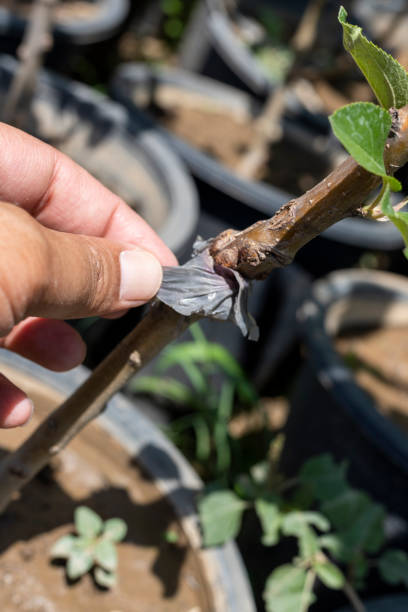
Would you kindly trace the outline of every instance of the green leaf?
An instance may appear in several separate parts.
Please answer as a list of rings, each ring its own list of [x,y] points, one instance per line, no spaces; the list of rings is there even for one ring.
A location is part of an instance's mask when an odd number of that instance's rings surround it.
[[[167,400],[182,405],[194,407],[196,400],[195,396],[187,386],[180,382],[174,379],[155,376],[143,376],[132,380],[129,386],[130,390],[135,393],[147,393],[162,397]]]
[[[272,546],[278,543],[279,539],[279,530],[282,523],[283,517],[276,499],[259,498],[255,502],[255,509],[262,525],[263,532],[262,543],[266,546]]]
[[[401,190],[401,183],[392,176],[387,175],[384,164],[383,155],[386,142],[391,126],[392,121],[388,111],[368,102],[357,102],[342,107],[329,117],[330,122],[334,133],[348,152],[357,162],[361,166],[370,172],[383,178],[394,191]]]
[[[343,546],[341,539],[337,535],[329,533],[331,534],[326,534],[318,538],[318,543],[320,548],[328,550],[332,555],[338,559],[340,559],[342,554]]]
[[[340,531],[349,528],[352,523],[358,519],[359,515],[365,512],[367,508],[372,502],[368,495],[360,491],[349,488],[322,504],[321,509],[322,513],[327,517],[334,528]]]
[[[341,543],[341,547],[336,552],[336,558],[346,561],[352,559],[358,552],[363,551],[374,553],[378,551],[384,540],[384,523],[385,513],[382,506],[373,502],[369,496],[361,491],[349,489],[331,500],[324,503],[321,507],[322,512],[327,516],[332,525],[338,532],[337,536]]]
[[[184,342],[175,345],[166,350],[163,354],[159,362],[159,371],[162,372],[172,366],[190,362],[216,365],[235,382],[238,395],[241,401],[253,404],[259,399],[254,388],[247,379],[244,372],[241,367],[228,350],[219,344],[207,342]]]
[[[111,572],[117,568],[117,553],[113,542],[105,539],[100,539],[95,546],[93,552],[95,562],[104,569]]]
[[[319,549],[318,538],[311,526],[315,526],[322,531],[326,531],[330,528],[330,524],[324,516],[316,512],[311,512],[293,511],[285,515],[282,522],[282,531],[285,535],[289,535],[297,537],[299,541],[299,550],[302,558],[307,559],[313,556]]]
[[[360,27],[347,23],[347,13],[344,7],[340,7],[338,17],[343,29],[343,42],[345,49],[349,52],[369,83],[381,105],[386,109],[393,107],[400,108],[408,103],[408,75],[402,66],[390,55],[365,38]]]
[[[68,576],[71,580],[75,580],[81,576],[87,573],[92,567],[94,563],[93,556],[90,551],[85,549],[77,548],[71,555],[68,560],[66,567],[66,571]]]
[[[408,212],[400,211],[395,211],[392,206],[390,200],[389,188],[386,184],[382,198],[379,204],[383,213],[388,217],[391,222],[395,225],[402,235],[405,245],[404,254],[407,259],[408,257]]]
[[[165,531],[164,536],[165,541],[170,544],[177,544],[180,538],[179,535],[176,530],[171,529],[169,529]]]
[[[243,512],[247,505],[244,501],[239,498],[234,492],[226,489],[222,490],[216,490],[209,493],[204,493],[199,501],[198,506],[200,519],[203,532],[203,541],[205,546],[215,546],[220,545],[229,540],[235,538],[239,531]]]
[[[381,555],[378,565],[379,571],[384,581],[390,584],[394,585],[402,583],[408,588],[408,556],[405,551],[397,549],[390,549]]]
[[[206,461],[210,457],[211,451],[211,436],[209,427],[205,419],[197,415],[192,421],[191,425],[194,430],[195,435],[196,439],[196,456],[198,461]]]
[[[318,500],[323,501],[331,498],[349,487],[345,478],[346,468],[345,463],[337,465],[333,460],[332,456],[328,454],[324,454],[313,457],[305,462],[299,473],[299,479],[300,483],[307,486],[312,490],[314,495]]]
[[[317,512],[307,511],[294,511],[288,513],[285,517],[284,524],[286,529],[290,529],[294,535],[297,529],[301,529],[304,524],[312,525],[322,531],[328,531],[330,528],[330,523],[323,514]]]
[[[102,519],[95,512],[89,508],[85,506],[80,506],[75,509],[74,516],[75,527],[79,535],[88,537],[89,538],[95,537],[102,531],[103,523]]]
[[[105,521],[103,531],[103,537],[104,537],[113,542],[118,542],[122,541],[125,537],[127,532],[127,527],[126,522],[119,518],[112,518]]]
[[[116,574],[113,572],[107,572],[100,567],[96,567],[94,571],[94,578],[96,583],[100,586],[108,589],[113,587],[116,583]]]
[[[339,568],[331,562],[327,561],[327,562],[313,564],[313,568],[319,578],[326,587],[333,589],[340,589],[344,586],[345,579],[343,574]]]
[[[385,514],[384,510],[381,506],[370,501],[365,508],[358,513],[349,525],[342,530],[338,535],[342,543],[341,560],[347,561],[352,560],[355,556],[365,552],[371,554],[378,552],[384,541],[384,524]]]
[[[58,558],[67,559],[75,548],[78,538],[72,534],[68,534],[61,537],[53,546],[50,551],[50,556],[53,558]]]
[[[311,604],[315,601],[315,597],[312,591],[313,582],[308,579],[308,574],[305,569],[289,565],[283,565],[274,570],[267,580],[264,594],[264,598],[267,612],[306,612]]]

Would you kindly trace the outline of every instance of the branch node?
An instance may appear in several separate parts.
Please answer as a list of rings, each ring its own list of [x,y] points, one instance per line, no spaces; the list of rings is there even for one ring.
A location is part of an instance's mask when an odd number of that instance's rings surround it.
[[[142,363],[140,352],[135,350],[130,354],[129,359],[129,363],[133,368],[138,369],[141,367]]]

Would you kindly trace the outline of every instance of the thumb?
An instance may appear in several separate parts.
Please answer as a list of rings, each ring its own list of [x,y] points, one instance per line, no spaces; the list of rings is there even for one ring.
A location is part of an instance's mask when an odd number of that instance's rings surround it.
[[[106,239],[59,232],[44,227],[18,206],[0,203],[0,333],[5,333],[26,316],[36,316],[58,318],[76,318],[94,315],[102,315],[140,305],[153,297],[159,288],[162,277],[161,265],[154,255],[140,248],[114,243]]]

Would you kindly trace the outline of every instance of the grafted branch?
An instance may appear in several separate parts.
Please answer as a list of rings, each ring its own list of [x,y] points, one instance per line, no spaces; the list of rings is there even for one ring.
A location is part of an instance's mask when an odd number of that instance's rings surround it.
[[[299,249],[329,227],[344,218],[357,214],[359,209],[375,187],[379,186],[380,178],[361,168],[350,156],[323,180],[304,194],[286,204],[270,219],[259,221],[242,231],[227,230],[215,239],[211,247],[210,251],[216,263],[238,270],[246,277],[252,279],[263,279],[275,268],[290,264]],[[391,174],[408,161],[408,106],[398,110],[398,116],[393,118],[396,129],[388,140],[384,154],[385,164]]]
[[[140,323],[92,373],[85,383],[45,420],[22,446],[0,463],[0,511],[5,509],[15,493],[26,483],[91,420],[101,412],[109,399],[125,384],[127,380],[158,354],[167,344],[178,337],[196,318],[183,316],[162,304],[155,304]],[[284,205],[271,219],[256,223],[242,232],[227,230],[213,241],[211,252],[216,262],[236,269],[249,278],[264,278],[273,268],[290,263],[298,249],[328,227],[345,217],[355,214],[370,193],[378,184],[380,179],[360,167],[349,157],[344,163],[319,184],[302,196]],[[408,161],[408,108],[400,109],[394,136],[389,139],[385,153],[386,167],[393,172]]]

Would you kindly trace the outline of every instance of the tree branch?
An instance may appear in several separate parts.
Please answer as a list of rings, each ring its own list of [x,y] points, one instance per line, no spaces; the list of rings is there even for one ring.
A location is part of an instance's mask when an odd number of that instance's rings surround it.
[[[163,304],[159,303],[153,305],[143,319],[129,335],[106,357],[85,382],[42,423],[20,448],[6,457],[0,464],[0,512],[5,509],[15,493],[34,477],[86,424],[100,414],[108,401],[130,378],[150,361],[169,343],[180,335],[196,319],[182,316]]]
[[[323,180],[306,193],[284,205],[271,219],[259,221],[242,231],[226,230],[215,239],[209,250],[216,263],[237,270],[245,277],[251,279],[264,279],[274,268],[287,265],[291,262],[299,249],[330,226],[342,219],[356,214],[373,189],[379,185],[381,179],[365,170],[349,157]],[[394,117],[396,129],[387,141],[384,157],[387,169],[392,173],[408,161],[408,105],[398,111],[398,118]]]

